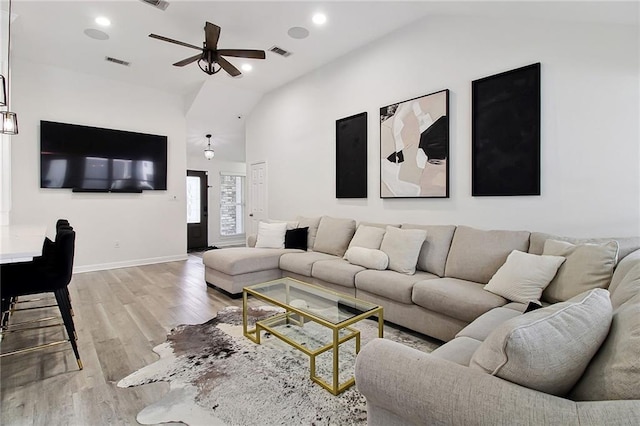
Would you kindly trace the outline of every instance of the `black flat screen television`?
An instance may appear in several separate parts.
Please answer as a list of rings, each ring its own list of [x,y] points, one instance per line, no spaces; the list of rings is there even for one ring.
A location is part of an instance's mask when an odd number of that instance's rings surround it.
[[[40,121],[41,169],[41,188],[70,188],[75,191],[98,192],[140,192],[144,190],[167,190],[167,137],[163,136],[45,121]]]

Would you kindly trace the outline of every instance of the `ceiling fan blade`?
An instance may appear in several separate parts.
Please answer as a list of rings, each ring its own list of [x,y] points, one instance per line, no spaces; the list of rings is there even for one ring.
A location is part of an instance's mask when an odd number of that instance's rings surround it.
[[[198,54],[198,55],[193,56],[180,61],[173,64],[174,66],[181,67],[187,65],[196,61],[202,57],[202,54]]]
[[[259,59],[265,59],[265,52],[261,50],[239,49],[221,49],[217,51],[219,55],[246,58]]]
[[[216,50],[221,28],[218,26],[209,22],[206,22],[205,29],[205,43],[207,49]]]
[[[200,50],[203,48],[196,46],[190,44],[175,40],[162,36],[154,34],[149,34],[149,37],[168,42],[195,49]]]
[[[225,59],[219,56],[217,61],[220,66],[229,74],[234,77],[235,77],[241,74],[241,73],[238,69]]]

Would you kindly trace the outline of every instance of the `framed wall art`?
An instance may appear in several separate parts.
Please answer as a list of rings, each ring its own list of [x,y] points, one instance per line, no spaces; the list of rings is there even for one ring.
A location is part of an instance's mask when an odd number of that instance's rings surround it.
[[[367,198],[367,113],[364,112],[359,114],[336,120],[336,198]]]
[[[540,195],[540,129],[541,125],[540,110],[540,63],[530,65],[484,78],[472,82],[472,196],[503,196]]]
[[[380,198],[449,198],[449,89],[440,91],[380,108]]]

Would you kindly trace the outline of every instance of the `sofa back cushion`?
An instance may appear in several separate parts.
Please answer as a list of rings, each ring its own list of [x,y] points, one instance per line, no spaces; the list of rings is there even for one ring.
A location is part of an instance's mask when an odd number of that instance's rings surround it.
[[[617,287],[626,277],[630,270],[634,268],[640,261],[640,249],[628,255],[624,259],[620,260],[620,257],[615,269],[608,289],[612,295],[615,294]],[[614,309],[617,307],[614,302]],[[614,299],[612,296],[612,304]]]
[[[308,232],[307,241],[308,249],[313,249],[317,233],[318,228],[321,218],[322,217],[312,217],[314,218],[299,216],[296,219],[299,228],[308,227]]]
[[[564,256],[566,260],[562,265],[553,279],[543,292],[543,300],[551,303],[565,301],[587,290],[595,288],[608,288],[617,260],[618,244],[615,240],[602,244],[585,244],[575,245],[567,242],[552,240],[546,240],[542,255]]]
[[[640,237],[622,237],[600,238],[573,238],[538,232],[531,232],[529,252],[533,254],[542,254],[544,247],[544,243],[549,239],[568,242],[576,245],[581,244],[602,244],[614,240],[618,242],[619,248],[618,258],[621,260],[631,253],[639,249],[640,249]]]
[[[594,355],[607,336],[611,322],[612,310],[608,291],[603,289],[594,289],[577,296],[566,302],[556,304],[527,313],[506,321],[491,332],[472,357],[470,367],[538,391],[563,397],[579,380]]]
[[[422,246],[417,263],[417,269],[435,274],[440,277],[444,277],[447,258],[456,227],[453,225],[425,225],[403,224],[401,229],[422,229],[427,231],[427,236]]]
[[[355,232],[356,226],[356,220],[340,218],[335,218],[327,216],[322,216],[319,225],[313,248],[314,251],[320,252],[337,256],[343,256]]]
[[[578,383],[570,394],[571,399],[581,401],[622,400],[626,399],[635,400],[640,399],[640,294],[636,288],[636,295],[614,311],[613,318],[609,334]]]
[[[530,232],[526,231],[481,230],[465,226],[458,226],[455,231],[446,263],[445,276],[486,284],[497,271],[505,262],[508,256],[513,250],[528,252]]]

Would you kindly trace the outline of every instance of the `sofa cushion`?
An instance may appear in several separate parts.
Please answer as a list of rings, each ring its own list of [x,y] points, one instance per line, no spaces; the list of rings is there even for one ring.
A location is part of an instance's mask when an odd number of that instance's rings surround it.
[[[447,360],[464,366],[468,366],[473,355],[482,342],[473,338],[464,336],[462,337],[458,337],[437,348],[429,354],[432,356]]]
[[[505,261],[507,257],[513,250],[528,251],[529,231],[481,230],[465,226],[458,226],[455,231],[446,264],[445,276],[486,284]]]
[[[287,228],[287,222],[269,223],[260,221],[258,227],[257,239],[255,247],[258,248],[284,248],[284,241]]]
[[[514,250],[509,255],[506,261],[494,275],[484,289],[512,301],[526,303],[533,300],[538,301],[543,291],[549,284],[554,277],[561,264],[565,261],[565,257],[559,256],[535,255]]]
[[[345,259],[350,263],[354,265],[358,265],[368,269],[383,270],[387,269],[389,261],[387,254],[380,250],[369,249],[362,247],[350,247],[345,254]]]
[[[298,221],[296,220],[290,220],[288,221],[286,220],[269,219],[265,221],[268,223],[286,223],[287,225],[286,230],[290,230],[294,229],[298,227]]]
[[[635,267],[640,261],[640,249],[639,249],[620,260],[620,255],[619,257],[619,261],[615,268],[614,273],[612,277],[611,282],[608,289],[612,295],[616,292],[617,287],[623,280],[626,276],[629,271]],[[613,302],[613,296],[612,299]]]
[[[412,304],[412,290],[415,283],[422,280],[434,279],[438,277],[426,272],[418,271],[413,275],[402,274],[391,270],[380,271],[374,270],[365,270],[356,274],[355,281],[356,289],[361,290],[399,302],[407,304]]]
[[[279,262],[280,270],[293,272],[302,276],[310,277],[312,273],[312,267],[315,262],[322,260],[332,260],[339,259],[338,257],[323,253],[317,252],[299,252],[295,253],[288,253],[280,257]]]
[[[416,269],[417,261],[421,248],[425,240],[427,234],[425,230],[419,229],[401,229],[393,227],[387,227],[380,248],[384,252],[389,256],[389,264],[388,268],[394,271],[411,275],[415,273]]]
[[[618,256],[620,260],[624,258],[629,254],[639,249],[640,249],[640,237],[622,237],[600,238],[576,238],[560,236],[538,232],[531,232],[529,252],[533,254],[542,254],[544,249],[544,243],[549,239],[568,242],[575,245],[584,244],[603,244],[613,240],[617,241],[619,246],[619,252]]]
[[[345,260],[341,259],[334,259],[332,260],[321,260],[314,263],[312,269],[311,276],[334,284],[352,288],[355,286],[355,278],[356,274],[364,270],[364,267],[352,264]]]
[[[391,226],[396,228],[400,228],[400,224],[390,224],[374,222],[360,222],[359,225],[363,225],[368,226],[380,228],[386,230],[386,226]]]
[[[311,218],[309,217],[299,216],[295,219],[298,221],[298,227],[302,228],[307,227],[309,228],[307,241],[308,245],[308,249],[313,249],[317,233],[318,228],[321,218],[322,217],[315,217]]]
[[[575,400],[599,401],[604,400],[640,400],[640,294],[636,291],[636,295],[614,311],[613,318],[608,336],[569,396]]]
[[[640,293],[640,262],[637,262],[635,267],[632,268],[622,279],[611,294],[611,299],[613,308],[616,309],[639,293]]]
[[[436,279],[417,282],[413,289],[412,302],[431,311],[438,312],[468,323],[474,320],[487,311],[505,304],[507,300],[500,296],[484,290],[482,284],[454,278],[440,278]]]
[[[334,218],[327,216],[323,216],[320,221],[313,249],[315,251],[342,257],[346,251],[347,247],[355,232],[356,221],[351,219]]]
[[[520,316],[522,313],[516,310],[505,307],[499,307],[490,310],[480,316],[464,328],[455,336],[456,338],[463,337],[469,337],[481,342],[485,340],[490,333],[507,320]]]
[[[372,249],[379,249],[387,228],[374,227],[361,224],[357,228],[355,233],[348,246],[348,248],[355,247],[362,247]]]
[[[285,248],[300,249],[306,251],[308,247],[307,245],[308,233],[308,226],[303,228],[298,228],[287,230],[285,234],[285,240],[284,242]]]
[[[612,316],[612,310],[608,291],[601,289],[594,289],[579,295],[567,301],[521,315],[507,321],[494,330],[484,341],[472,357],[470,367],[535,390],[559,396],[564,395],[577,383],[591,359],[607,336]]]
[[[593,288],[607,288],[610,282],[617,259],[618,246],[616,241],[611,241],[601,245],[591,244],[576,245],[566,242],[551,240],[546,240],[543,255],[553,255],[566,257],[566,260],[559,269],[555,277],[543,293],[544,300],[552,303],[564,301]]]
[[[289,253],[303,254],[298,250],[238,247],[205,251],[203,255],[203,262],[206,267],[219,271],[232,276],[248,273],[273,269],[278,269],[280,257],[284,254]]]
[[[427,236],[422,246],[417,263],[417,269],[433,273],[440,277],[444,277],[447,258],[456,227],[453,225],[425,225],[403,224],[401,229],[423,229],[427,231]]]

